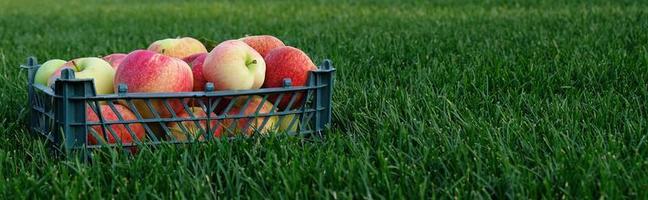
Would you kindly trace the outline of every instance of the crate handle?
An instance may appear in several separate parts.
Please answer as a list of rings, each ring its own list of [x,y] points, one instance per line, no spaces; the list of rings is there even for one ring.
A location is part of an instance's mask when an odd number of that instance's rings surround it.
[[[209,82],[205,83],[205,92],[213,92],[215,89],[215,87],[213,83],[212,82]]]
[[[331,70],[332,68],[332,61],[328,59],[325,59],[323,62],[322,69],[327,70]]]
[[[126,84],[122,83],[118,84],[118,95],[121,95],[119,96],[126,94],[128,91],[128,86]]]
[[[75,75],[73,70],[69,68],[67,68],[62,70],[60,78],[66,80],[70,80],[75,79]]]
[[[283,80],[283,88],[288,88],[292,87],[292,82],[290,78],[286,78],[284,79]]]

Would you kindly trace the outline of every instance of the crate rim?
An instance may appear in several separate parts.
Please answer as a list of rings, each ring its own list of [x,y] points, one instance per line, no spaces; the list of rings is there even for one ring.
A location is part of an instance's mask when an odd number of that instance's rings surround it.
[[[204,98],[221,98],[259,95],[265,98],[269,95],[281,95],[289,93],[297,94],[303,92],[313,95],[313,104],[308,107],[299,108],[300,111],[274,111],[267,114],[255,113],[254,117],[286,116],[284,115],[312,113],[306,118],[302,117],[302,124],[308,122],[312,128],[300,129],[296,135],[317,135],[322,136],[323,132],[331,123],[332,97],[332,91],[334,84],[334,75],[336,70],[329,59],[325,59],[313,70],[309,71],[308,78],[304,86],[292,86],[291,79],[284,79],[283,87],[264,88],[244,90],[235,90],[215,91],[212,82],[207,83],[204,91],[177,92],[167,93],[162,92],[156,93],[149,93],[129,92],[125,84],[119,84],[116,88],[117,92],[110,94],[95,94],[94,79],[83,79],[74,77],[74,71],[67,69],[63,70],[61,76],[56,80],[63,88],[80,89],[74,85],[85,85],[86,90],[85,95],[62,93],[59,87],[55,89],[35,83],[35,73],[41,66],[35,56],[29,56],[26,63],[19,66],[28,71],[27,83],[28,97],[28,107],[30,111],[30,119],[29,126],[30,132],[37,133],[67,150],[122,146],[126,147],[133,146],[154,146],[160,144],[174,144],[195,143],[199,141],[180,142],[176,140],[167,141],[154,138],[146,143],[138,141],[125,145],[119,144],[88,144],[85,135],[80,147],[77,139],[72,141],[68,140],[78,135],[76,127],[82,126],[86,128],[98,125],[105,127],[115,124],[139,123],[142,119],[131,121],[125,120],[111,121],[87,122],[78,123],[68,117],[74,112],[69,111],[68,106],[78,106],[81,102],[86,103],[105,101],[128,100],[167,99]],[[157,117],[151,121],[160,123],[186,121],[214,120],[244,118],[244,115],[226,115],[214,117],[196,117],[178,120],[174,114],[171,119]],[[64,102],[59,105],[54,104],[51,111],[46,111],[37,105],[36,93],[40,93],[57,102]],[[44,116],[53,120],[53,130],[42,126],[36,116]],[[63,134],[59,139],[52,138],[54,134],[59,134]],[[68,129],[73,131],[68,133]],[[81,115],[86,116],[85,112]]]
[[[275,93],[296,92],[300,92],[327,87],[329,85],[325,83],[313,86],[292,86],[290,78],[284,81],[284,86],[282,87],[263,88],[242,90],[211,90],[207,89],[203,91],[175,92],[157,92],[153,93],[143,92],[126,92],[119,91],[115,93],[107,94],[98,94],[94,96],[82,97],[67,97],[72,100],[101,100],[124,99],[147,99],[152,98],[156,99],[161,98],[187,98],[210,97],[242,96],[246,95],[265,94]],[[332,62],[328,59],[324,59],[321,65],[317,66],[317,69],[309,71],[309,73],[328,73],[335,72],[336,68],[332,67]],[[56,94],[52,88],[42,85],[28,83],[28,86],[32,87],[37,90],[55,98],[62,98],[62,96]],[[34,55],[27,58],[27,64],[22,64],[20,68],[27,69],[33,69],[38,70],[41,66]],[[64,79],[60,77],[55,81],[76,82],[92,81],[94,84],[94,79],[90,78],[80,78]],[[206,88],[213,88],[213,82],[206,82]],[[122,87],[123,83],[118,87]]]

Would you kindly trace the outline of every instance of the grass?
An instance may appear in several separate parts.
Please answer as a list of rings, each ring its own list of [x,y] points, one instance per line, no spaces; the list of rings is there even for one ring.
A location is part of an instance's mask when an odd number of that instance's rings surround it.
[[[0,2],[0,175],[0,195],[9,198],[82,198],[99,197],[176,198],[225,197],[302,199],[311,198],[383,198],[394,199],[465,198],[648,198],[648,123],[648,3],[636,1],[440,1],[318,1],[314,2],[288,1],[161,2],[91,1],[42,2],[9,0]],[[308,142],[297,139],[256,138],[251,140],[175,148],[166,146],[155,152],[144,152],[133,158],[106,155],[95,163],[85,164],[78,161],[53,159],[47,152],[43,140],[29,136],[26,126],[26,74],[18,67],[30,54],[42,59],[94,56],[143,48],[157,39],[179,36],[189,36],[217,41],[240,37],[246,34],[272,34],[305,51],[317,62],[329,57],[337,68],[333,126],[325,140]]]

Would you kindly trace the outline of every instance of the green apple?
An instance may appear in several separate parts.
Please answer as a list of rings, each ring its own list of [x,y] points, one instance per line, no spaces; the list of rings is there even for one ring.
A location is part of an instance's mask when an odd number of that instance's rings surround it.
[[[281,120],[279,125],[278,130],[280,132],[296,132],[298,129],[300,122],[299,118],[295,119],[297,116],[294,114],[290,115],[286,115],[282,117],[277,117],[280,118],[276,120]],[[292,126],[290,126],[291,124],[292,122]],[[293,122],[294,119],[294,124]]]
[[[38,84],[46,86],[48,81],[48,78],[51,77],[54,72],[55,72],[67,62],[67,61],[62,60],[58,59],[52,59],[42,64],[38,69],[36,73],[34,78],[35,84]]]
[[[89,57],[85,58],[81,58],[75,59],[66,63],[53,74],[48,81],[48,87],[55,83],[55,80],[60,77],[62,70],[67,69],[71,69],[75,72],[74,74],[76,79],[94,79],[94,84],[97,94],[113,94],[113,80],[115,76],[115,69],[106,61],[100,58],[94,57]]]

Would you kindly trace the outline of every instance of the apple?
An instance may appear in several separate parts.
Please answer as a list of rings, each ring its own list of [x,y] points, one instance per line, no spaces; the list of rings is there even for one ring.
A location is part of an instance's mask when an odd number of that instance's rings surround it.
[[[204,61],[207,55],[207,53],[203,53],[198,55],[190,62],[187,62],[190,66],[192,70],[194,82],[193,86],[193,90],[196,91],[204,91],[204,87],[206,83],[206,81],[203,75],[203,67]]]
[[[38,69],[35,75],[34,79],[34,83],[46,86],[48,82],[48,80],[52,75],[55,72],[67,62],[67,61],[62,60],[58,59],[53,59],[41,64],[41,65]]]
[[[214,113],[217,113],[215,114],[220,115],[225,114],[225,110],[232,100],[233,98],[237,98],[235,97],[231,97],[231,96],[229,97],[221,97],[218,101],[218,104],[216,105],[215,106]],[[216,99],[212,100],[212,102],[213,102],[217,101]]]
[[[103,57],[103,59],[109,63],[114,69],[117,69],[119,65],[127,55],[128,54],[119,53],[115,53]]]
[[[145,131],[143,125],[139,123],[133,123],[129,124],[114,124],[105,126],[107,139],[105,138],[103,128],[101,125],[94,125],[89,127],[94,130],[100,138],[99,139],[107,143],[112,144],[119,142],[123,144],[127,144],[135,142],[133,136],[137,137],[137,139],[141,141],[145,135]],[[100,105],[101,116],[105,122],[121,121],[118,116],[119,114],[124,121],[137,120],[137,119],[133,112],[126,107],[118,104],[114,105],[115,110],[112,110],[109,105]],[[87,122],[101,122],[95,110],[88,106],[86,110]],[[99,144],[99,142],[95,135],[88,131],[87,136],[89,144],[94,145]],[[129,127],[132,132],[129,132],[127,126]],[[113,137],[117,135],[117,138]]]
[[[202,66],[207,53],[198,53],[200,54],[195,54],[184,58],[183,61],[187,62],[191,68],[192,70],[194,80],[193,91],[204,91],[206,82],[202,72]],[[196,99],[192,99],[190,100],[189,101],[189,105],[193,106],[194,105],[199,105],[199,103],[197,103]],[[208,98],[201,98],[201,99],[204,104],[208,104]]]
[[[207,120],[200,120],[198,121],[192,121],[172,122],[168,124],[168,126],[176,140],[181,141],[186,141],[190,138],[186,137],[190,134],[193,139],[195,139],[202,141],[205,139],[204,135],[207,128]],[[189,119],[193,119],[198,118],[207,117],[205,111],[200,107],[192,107],[188,110],[184,110],[177,114],[177,118]],[[211,116],[215,120],[211,120],[209,129],[214,130],[212,134],[216,137],[220,137],[221,129],[217,128],[217,122],[215,119],[217,116],[212,113]],[[193,115],[193,118],[189,113],[190,111]],[[195,137],[200,136],[197,138]]]
[[[193,38],[189,37],[185,37],[181,38],[172,38],[160,40],[154,42],[149,46],[147,50],[149,50],[169,56],[180,59],[182,59],[188,56],[199,53],[207,53],[207,50],[203,44],[199,41]]]
[[[263,85],[264,88],[281,87],[283,86],[283,79],[290,78],[293,86],[304,86],[307,82],[309,71],[316,70],[317,68],[310,58],[302,51],[296,48],[288,46],[274,48],[265,58],[266,60],[266,67],[265,81]],[[293,95],[284,95],[281,100],[278,106],[280,110],[286,109]],[[303,93],[298,93],[291,108],[297,108],[301,106],[303,95]],[[273,95],[268,98],[273,102],[277,101],[278,95]]]
[[[242,41],[236,40],[229,40],[219,44],[207,55],[203,64],[203,75],[206,81],[214,83],[216,90],[235,90],[258,89],[263,84],[266,70],[265,62],[259,53]]]
[[[191,55],[184,58],[182,58],[182,60],[189,64],[195,60],[193,59],[195,59],[200,56],[204,54],[207,54],[205,53],[197,53],[192,55]]]
[[[100,58],[94,57],[87,57],[85,58],[81,58],[75,59],[66,63],[56,71],[53,74],[50,78],[48,82],[48,86],[51,86],[61,75],[62,70],[67,69],[71,69],[75,72],[74,74],[76,79],[93,79],[95,89],[97,94],[113,94],[113,79],[115,76],[115,70],[111,67],[109,63]]]
[[[117,91],[117,86],[122,83],[128,87],[128,92],[141,93],[161,93],[188,92],[192,91],[193,83],[193,76],[190,68],[187,63],[179,59],[160,54],[152,51],[144,50],[137,50],[128,54],[118,68],[114,80],[114,90]],[[152,100],[151,103],[154,110],[158,113],[160,117],[167,118],[176,112],[182,110],[183,106],[181,101],[177,99],[170,99],[168,101],[172,110],[167,109],[162,100]],[[143,117],[150,118],[154,117],[153,111],[149,109],[145,102],[141,100],[133,100],[138,111],[142,113]]]
[[[295,132],[298,130],[300,123],[299,116],[295,114],[290,114],[292,115],[278,116],[277,117],[277,123],[279,124],[278,131],[281,132]],[[292,122],[292,127],[291,125]]]
[[[254,117],[258,109],[258,114],[268,114],[274,111],[273,106],[269,101],[263,101],[263,98],[259,96],[252,96],[249,101],[247,107],[243,107],[247,101],[248,96],[241,96],[231,100],[234,101],[232,108],[227,112],[227,116],[236,116],[241,115],[246,117],[234,119],[225,119],[219,128],[222,128],[221,132],[229,136],[232,136],[241,133],[250,136],[257,132],[262,133],[266,133],[274,128],[276,120],[276,117],[272,116],[262,117]],[[263,124],[264,120],[267,123]]]
[[[249,36],[242,38],[238,39],[244,42],[257,51],[261,56],[265,58],[266,55],[273,49],[278,47],[285,46],[285,45],[282,41],[275,37],[270,35],[260,35],[256,36]]]

